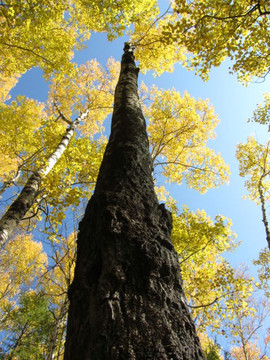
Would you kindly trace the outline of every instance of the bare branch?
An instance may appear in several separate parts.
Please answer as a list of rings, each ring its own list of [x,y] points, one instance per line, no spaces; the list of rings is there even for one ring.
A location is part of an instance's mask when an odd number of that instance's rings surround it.
[[[215,300],[214,300],[210,303],[196,306],[188,305],[187,306],[194,309],[205,307],[207,307],[211,306],[219,300],[219,298],[215,298]]]

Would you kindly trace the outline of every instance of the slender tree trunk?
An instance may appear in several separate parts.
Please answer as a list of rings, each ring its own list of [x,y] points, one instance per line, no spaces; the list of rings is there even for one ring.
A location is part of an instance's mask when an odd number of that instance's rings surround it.
[[[115,101],[111,133],[100,170],[94,194],[88,204],[84,218],[80,225],[78,240],[77,261],[74,280],[69,290],[70,303],[64,360],[161,360],[179,360],[204,359],[195,328],[188,311],[182,287],[177,255],[173,248],[170,237],[172,225],[171,215],[163,205],[159,205],[154,190],[151,161],[145,122],[138,100],[137,89],[137,80],[138,72],[130,45],[126,43],[122,60],[120,77],[115,93]]]
[[[52,333],[50,337],[49,345],[48,350],[48,354],[46,358],[46,360],[52,360],[56,358],[55,354],[56,346],[57,348],[57,343],[61,342],[62,339],[59,339],[59,332],[61,329],[63,322],[63,318],[66,317],[68,304],[68,299],[67,296],[63,304],[61,305],[59,314],[55,321],[55,322]]]
[[[265,201],[263,190],[263,185],[262,183],[263,179],[270,173],[265,174],[265,173],[260,177],[258,185],[258,190],[261,204],[262,216],[263,219],[262,220],[265,228],[267,244],[270,251],[270,231],[268,223],[266,210]]]
[[[58,145],[54,151],[47,160],[45,166],[39,169],[32,174],[21,191],[20,195],[17,198],[11,205],[3,216],[0,221],[0,249],[34,203],[39,191],[40,184],[42,179],[46,177],[51,170],[60,158],[67,147],[74,133],[75,129],[80,121],[87,115],[88,111],[84,113],[73,122],[72,122]]]

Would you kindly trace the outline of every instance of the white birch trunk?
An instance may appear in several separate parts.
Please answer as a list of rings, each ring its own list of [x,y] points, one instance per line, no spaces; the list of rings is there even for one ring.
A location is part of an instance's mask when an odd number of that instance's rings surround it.
[[[32,174],[21,191],[21,192],[17,198],[11,205],[3,216],[0,221],[0,249],[11,234],[15,229],[19,223],[24,217],[34,203],[37,196],[39,192],[40,183],[49,173],[55,165],[62,155],[66,149],[70,141],[79,122],[83,120],[88,114],[89,110],[87,110],[82,114],[73,122],[71,124],[62,138],[60,142],[54,151],[49,157],[46,162],[46,164]]]

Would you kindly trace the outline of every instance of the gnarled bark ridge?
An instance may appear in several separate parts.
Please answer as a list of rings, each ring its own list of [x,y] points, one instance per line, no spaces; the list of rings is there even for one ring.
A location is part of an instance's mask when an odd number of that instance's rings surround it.
[[[204,359],[195,328],[188,311],[181,283],[180,272],[177,255],[173,248],[170,238],[172,223],[170,214],[163,205],[159,205],[156,197],[151,173],[152,168],[145,122],[138,100],[137,89],[137,80],[138,72],[130,45],[126,43],[122,60],[120,77],[115,93],[115,101],[110,139],[101,166],[94,194],[89,202],[79,229],[77,261],[74,280],[69,291],[70,304],[65,353],[65,360],[159,360],[179,360]]]

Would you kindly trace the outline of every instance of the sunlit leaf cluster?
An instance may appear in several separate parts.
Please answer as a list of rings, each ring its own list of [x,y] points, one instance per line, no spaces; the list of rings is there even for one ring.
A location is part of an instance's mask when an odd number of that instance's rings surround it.
[[[119,64],[114,59],[110,58],[107,62],[106,68],[104,68],[95,60],[88,61],[80,66],[74,66],[73,70],[64,76],[52,78],[48,100],[48,112],[56,117],[61,117],[69,121],[73,119],[77,114],[83,113],[86,109],[90,110],[83,124],[79,124],[79,128],[83,134],[92,137],[103,130],[102,123],[112,111],[113,105],[113,96],[118,76]]]
[[[4,160],[1,164],[2,193],[9,187],[15,184],[19,186],[23,185],[31,173],[46,164],[46,160],[57,147],[70,123],[81,113],[88,110],[88,115],[80,125],[75,136],[71,141],[65,152],[51,172],[44,180],[41,186],[38,204],[27,217],[35,215],[41,208],[54,227],[58,226],[65,217],[65,209],[72,205],[77,207],[82,198],[87,198],[93,189],[106,143],[106,138],[101,136],[103,122],[112,110],[113,98],[113,90],[115,86],[118,65],[110,58],[107,68],[103,68],[94,60],[79,67],[74,67],[73,71],[64,77],[55,77],[51,84],[48,100],[46,104],[22,97],[18,97],[9,104],[1,104],[0,115],[3,126],[1,131],[0,151]],[[96,141],[93,137],[98,134]]]
[[[94,59],[79,66],[71,62],[75,49],[81,49],[92,32],[105,32],[110,40],[122,35],[127,27],[132,26],[129,32],[142,73],[152,69],[157,76],[166,71],[172,72],[176,63],[181,63],[207,79],[211,66],[219,66],[226,57],[232,60],[232,70],[242,82],[249,82],[253,76],[264,77],[269,70],[269,22],[270,8],[267,1],[175,0],[164,13],[160,15],[156,0],[107,0],[15,1],[7,0],[0,4],[0,122],[0,183],[1,205],[9,205],[12,197],[16,196],[32,173],[45,166],[70,125],[82,114],[86,114],[64,152],[49,174],[42,180],[35,203],[22,222],[13,238],[4,244],[0,254],[0,358],[21,359],[63,359],[68,302],[67,291],[73,277],[76,255],[76,233],[65,227],[72,216],[77,225],[80,209],[92,193],[107,141],[104,135],[104,121],[112,111],[114,91],[119,71],[119,64],[110,58],[105,69]],[[157,191],[160,199],[167,202],[173,217],[172,239],[178,255],[188,305],[197,326],[207,359],[221,359],[218,345],[207,336],[207,331],[236,338],[231,354],[232,359],[258,359],[263,355],[255,339],[245,340],[254,329],[252,325],[261,323],[252,298],[254,291],[253,279],[232,268],[225,259],[225,253],[233,251],[238,245],[232,226],[231,220],[221,215],[211,219],[204,210],[190,211],[186,205],[179,211],[164,186],[159,186]],[[142,107],[147,123],[155,178],[160,174],[169,182],[186,185],[202,193],[228,182],[229,168],[221,156],[209,147],[209,142],[213,141],[219,120],[208,100],[195,99],[186,92],[182,95],[174,89],[164,90],[154,86],[150,89],[142,82],[140,90]],[[249,137],[247,143],[238,145],[237,155],[240,165],[240,175],[248,178],[245,183],[251,199],[258,203],[270,200],[270,183],[269,142],[263,146],[253,137]],[[35,66],[42,69],[49,84],[48,100],[43,103],[21,96],[10,100],[10,91],[23,73]],[[269,251],[263,251],[255,263],[259,268],[259,278],[255,286],[269,296]],[[253,121],[269,125],[270,97],[267,93],[262,104],[254,111]],[[37,234],[45,240],[43,246],[36,240]]]
[[[203,210],[199,210],[195,213],[184,207],[181,213],[173,213],[173,221],[174,225],[172,235],[172,240],[179,257],[179,259],[186,297],[197,326],[198,331],[205,332],[208,327],[213,331],[222,332],[221,327],[225,319],[231,319],[235,318],[234,305],[243,306],[245,300],[250,294],[252,290],[252,284],[251,279],[244,279],[238,276],[222,255],[222,253],[233,251],[237,246],[235,239],[236,235],[230,230],[231,220],[219,215],[217,215],[214,222]]]
[[[11,240],[1,249],[0,258],[0,307],[1,317],[4,318],[4,311],[7,306],[13,307],[16,302],[17,296],[23,292],[35,287],[36,278],[39,278],[45,271],[47,264],[47,257],[43,250],[42,244],[34,240],[31,235],[21,235],[19,234]]]
[[[154,168],[162,167],[162,173],[169,182],[175,182],[179,184],[184,180],[187,185],[203,193],[211,188],[215,188],[227,182],[230,172],[228,167],[219,153],[217,154],[207,146],[208,141],[215,138],[215,129],[219,121],[212,107],[207,100],[196,100],[190,96],[186,91],[182,97],[175,89],[163,90],[153,86],[150,90],[142,83],[142,98],[146,100],[143,106],[143,111],[149,122],[147,129],[150,137],[150,146]]]
[[[249,192],[247,197],[254,201],[258,204],[260,204],[260,195],[259,190],[260,182],[263,192],[265,201],[270,201],[270,140],[265,145],[261,144],[252,136],[250,136],[245,144],[238,144],[237,149],[236,156],[239,162],[239,170],[240,176],[248,178],[245,182],[245,186]]]
[[[250,1],[242,0],[225,1],[221,0],[197,0],[193,1],[181,0],[175,0],[172,5],[175,16],[177,14],[177,18],[170,21],[168,25],[164,27],[164,41],[169,44],[175,44],[184,46],[190,54],[186,63],[188,68],[196,70],[204,79],[208,79],[208,73],[212,66],[219,66],[227,57],[233,61],[232,70],[242,82],[248,82],[254,77],[264,77],[269,71],[270,66],[269,59],[270,6],[268,1],[260,1],[254,0]]]
[[[156,0],[139,1],[123,0],[119,1],[109,0],[97,0],[93,1],[77,0],[63,0],[55,2],[48,0],[37,1],[33,0],[27,1],[23,0],[17,1],[8,0],[0,5],[0,47],[1,51],[0,60],[0,72],[10,76],[18,75],[35,66],[40,66],[47,76],[56,71],[66,73],[72,69],[71,61],[75,49],[81,49],[83,41],[89,38],[92,32],[106,32],[110,39],[123,35],[124,29],[143,16],[147,18],[155,11]]]
[[[122,0],[118,1],[112,0],[96,0],[90,1],[82,0],[72,1],[74,8],[74,16],[78,23],[78,24],[82,24],[88,29],[98,32],[106,32],[109,39],[111,40],[123,35],[124,30],[132,24],[139,22],[143,18],[149,18],[152,14],[156,12],[157,4],[156,0],[135,1],[129,0]]]
[[[264,96],[264,102],[263,104],[259,104],[253,114],[251,121],[254,121],[263,125],[265,125],[269,124],[268,129],[269,133],[270,131],[270,95],[269,93],[265,93]]]
[[[265,248],[260,253],[258,258],[253,261],[254,265],[258,266],[258,276],[259,280],[256,284],[257,287],[264,292],[265,295],[269,300],[270,296],[270,253],[269,249]]]
[[[131,40],[135,47],[136,51],[136,58],[139,62],[140,68],[144,74],[147,70],[153,70],[155,75],[160,75],[165,71],[172,72],[176,63],[183,63],[186,59],[186,52],[185,47],[176,43],[168,43],[164,41],[164,27],[166,27],[169,22],[176,21],[176,15],[168,14],[159,17],[156,12],[150,19],[144,18],[134,24],[134,31],[131,35]]]
[[[0,337],[1,349],[4,357],[8,353],[11,358],[36,359],[50,358],[55,354],[61,360],[63,355],[66,321],[68,307],[67,290],[72,280],[75,266],[75,234],[71,233],[68,238],[62,237],[61,244],[46,245],[50,258],[43,252],[42,246],[25,235],[20,235],[6,244],[5,251],[1,258],[1,275],[3,271],[7,275],[1,278],[1,294],[0,309],[1,317],[0,322],[1,326]],[[9,265],[13,256],[13,266]],[[18,260],[14,263],[14,257]]]

